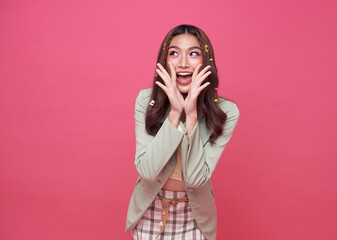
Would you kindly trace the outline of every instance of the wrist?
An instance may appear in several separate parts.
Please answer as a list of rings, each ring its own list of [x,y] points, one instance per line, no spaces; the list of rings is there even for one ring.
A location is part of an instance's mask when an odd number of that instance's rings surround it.
[[[185,126],[186,124],[187,133],[185,134],[189,135],[191,134],[193,130],[195,125],[196,125],[197,121],[197,117],[193,117],[189,116],[191,117],[186,117],[186,121]]]
[[[176,128],[178,128],[179,120],[180,122],[181,112],[176,111],[171,109],[171,110],[168,116],[168,119],[172,125]]]
[[[197,106],[196,101],[187,101],[189,102],[185,104],[185,106],[184,111],[186,115],[196,115],[197,113]]]
[[[191,120],[196,119],[198,118],[198,116],[197,111],[196,110],[189,112],[185,112],[186,116],[186,119],[193,119]]]

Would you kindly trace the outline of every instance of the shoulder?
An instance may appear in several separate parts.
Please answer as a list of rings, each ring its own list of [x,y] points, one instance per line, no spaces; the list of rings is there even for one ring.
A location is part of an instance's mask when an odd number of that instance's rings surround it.
[[[135,109],[139,109],[137,110],[144,109],[141,111],[145,111],[149,103],[152,92],[152,88],[147,88],[149,89],[144,89],[140,91],[138,95],[136,100]]]
[[[149,99],[152,93],[152,88],[146,88],[148,89],[144,89],[140,90],[139,95],[137,96],[141,96],[146,98],[147,96]]]
[[[149,102],[152,92],[152,88],[147,88],[149,89],[142,89],[139,93],[137,97],[136,102],[142,105],[147,105]]]
[[[224,112],[228,115],[235,116],[239,116],[239,110],[237,104],[231,101],[221,97],[219,97],[219,103],[218,101],[219,106],[222,110]]]

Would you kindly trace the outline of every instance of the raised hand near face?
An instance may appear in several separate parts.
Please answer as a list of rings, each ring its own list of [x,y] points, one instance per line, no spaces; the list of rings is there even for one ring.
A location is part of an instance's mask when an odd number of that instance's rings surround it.
[[[158,68],[156,71],[163,81],[165,83],[163,84],[157,80],[156,83],[166,94],[170,102],[171,108],[169,115],[169,120],[173,126],[178,127],[178,124],[182,113],[184,109],[184,99],[177,87],[176,77],[176,73],[171,63],[168,64],[170,68],[170,74],[166,71],[164,67],[159,63],[157,64]]]
[[[170,75],[161,64],[157,63],[158,69],[155,70],[165,83],[163,84],[157,80],[156,84],[167,94],[171,106],[171,110],[169,116],[169,120],[171,124],[177,127],[182,113],[184,110],[186,118],[186,124],[189,126],[193,126],[197,120],[197,100],[198,96],[202,90],[206,88],[210,83],[208,82],[201,84],[211,73],[210,68],[210,66],[206,66],[203,70],[199,71],[202,65],[203,64],[199,64],[194,71],[192,75],[192,79],[189,84],[189,90],[185,99],[178,89],[177,84],[177,78],[175,70],[172,64],[169,61],[168,65],[170,69]]]
[[[172,110],[180,114],[182,113],[184,109],[184,99],[182,95],[179,91],[177,87],[176,77],[176,73],[172,65],[172,64],[169,63],[170,71],[171,74],[168,73],[163,66],[159,63],[157,65],[158,67],[159,68],[155,70],[162,79],[164,83],[164,84],[158,81],[155,83],[165,92],[169,99],[171,107],[171,111]]]
[[[210,83],[211,82],[207,82],[203,84],[202,83],[211,73],[212,72],[207,70],[211,69],[209,65],[199,72],[200,69],[202,65],[200,63],[194,71],[192,76],[192,80],[190,86],[187,97],[185,98],[184,105],[184,110],[187,118],[190,114],[197,116],[197,99],[201,91],[207,87]]]

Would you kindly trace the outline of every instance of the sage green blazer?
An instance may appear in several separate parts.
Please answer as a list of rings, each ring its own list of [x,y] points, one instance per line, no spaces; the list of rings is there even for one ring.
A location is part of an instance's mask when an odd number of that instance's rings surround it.
[[[216,139],[213,145],[208,140],[212,133],[206,126],[205,118],[199,118],[198,121],[190,135],[186,135],[186,128],[182,122],[178,123],[183,128],[183,132],[172,126],[166,117],[161,127],[155,136],[149,135],[145,127],[145,118],[146,110],[150,100],[152,89],[145,89],[140,91],[136,101],[134,114],[135,118],[136,149],[135,160],[135,165],[139,175],[129,205],[126,223],[126,232],[132,230],[155,198],[171,174],[175,166],[176,158],[175,152],[180,143],[181,144],[182,156],[182,173],[183,181],[189,200],[193,215],[199,227],[206,239],[211,240],[216,240],[217,224],[217,215],[212,185],[210,179],[220,157],[232,135],[239,118],[239,111],[235,103],[234,103],[219,97],[218,103],[220,107],[227,115],[227,119],[223,127],[223,133]]]

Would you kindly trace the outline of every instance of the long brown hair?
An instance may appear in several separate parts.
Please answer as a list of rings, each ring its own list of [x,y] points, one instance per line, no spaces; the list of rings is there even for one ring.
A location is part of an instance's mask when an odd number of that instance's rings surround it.
[[[210,85],[208,86],[199,94],[197,102],[197,111],[199,116],[205,117],[206,121],[206,125],[209,130],[211,130],[212,134],[209,141],[213,143],[218,136],[222,134],[223,129],[223,125],[227,117],[225,114],[214,100],[218,98],[216,88],[218,88],[218,77],[213,48],[209,39],[205,33],[199,28],[195,26],[183,24],[175,27],[168,32],[161,44],[156,62],[159,63],[167,70],[167,62],[166,62],[168,50],[171,40],[176,36],[182,34],[190,34],[194,36],[198,39],[202,51],[203,67],[210,65],[211,67],[212,74],[207,77],[203,82],[210,82]],[[162,79],[157,75],[155,74],[153,85],[152,94],[150,100],[154,100],[155,102],[154,106],[148,105],[146,115],[146,129],[149,134],[155,136],[162,124],[170,103],[165,93],[155,82],[158,81],[164,84]]]

